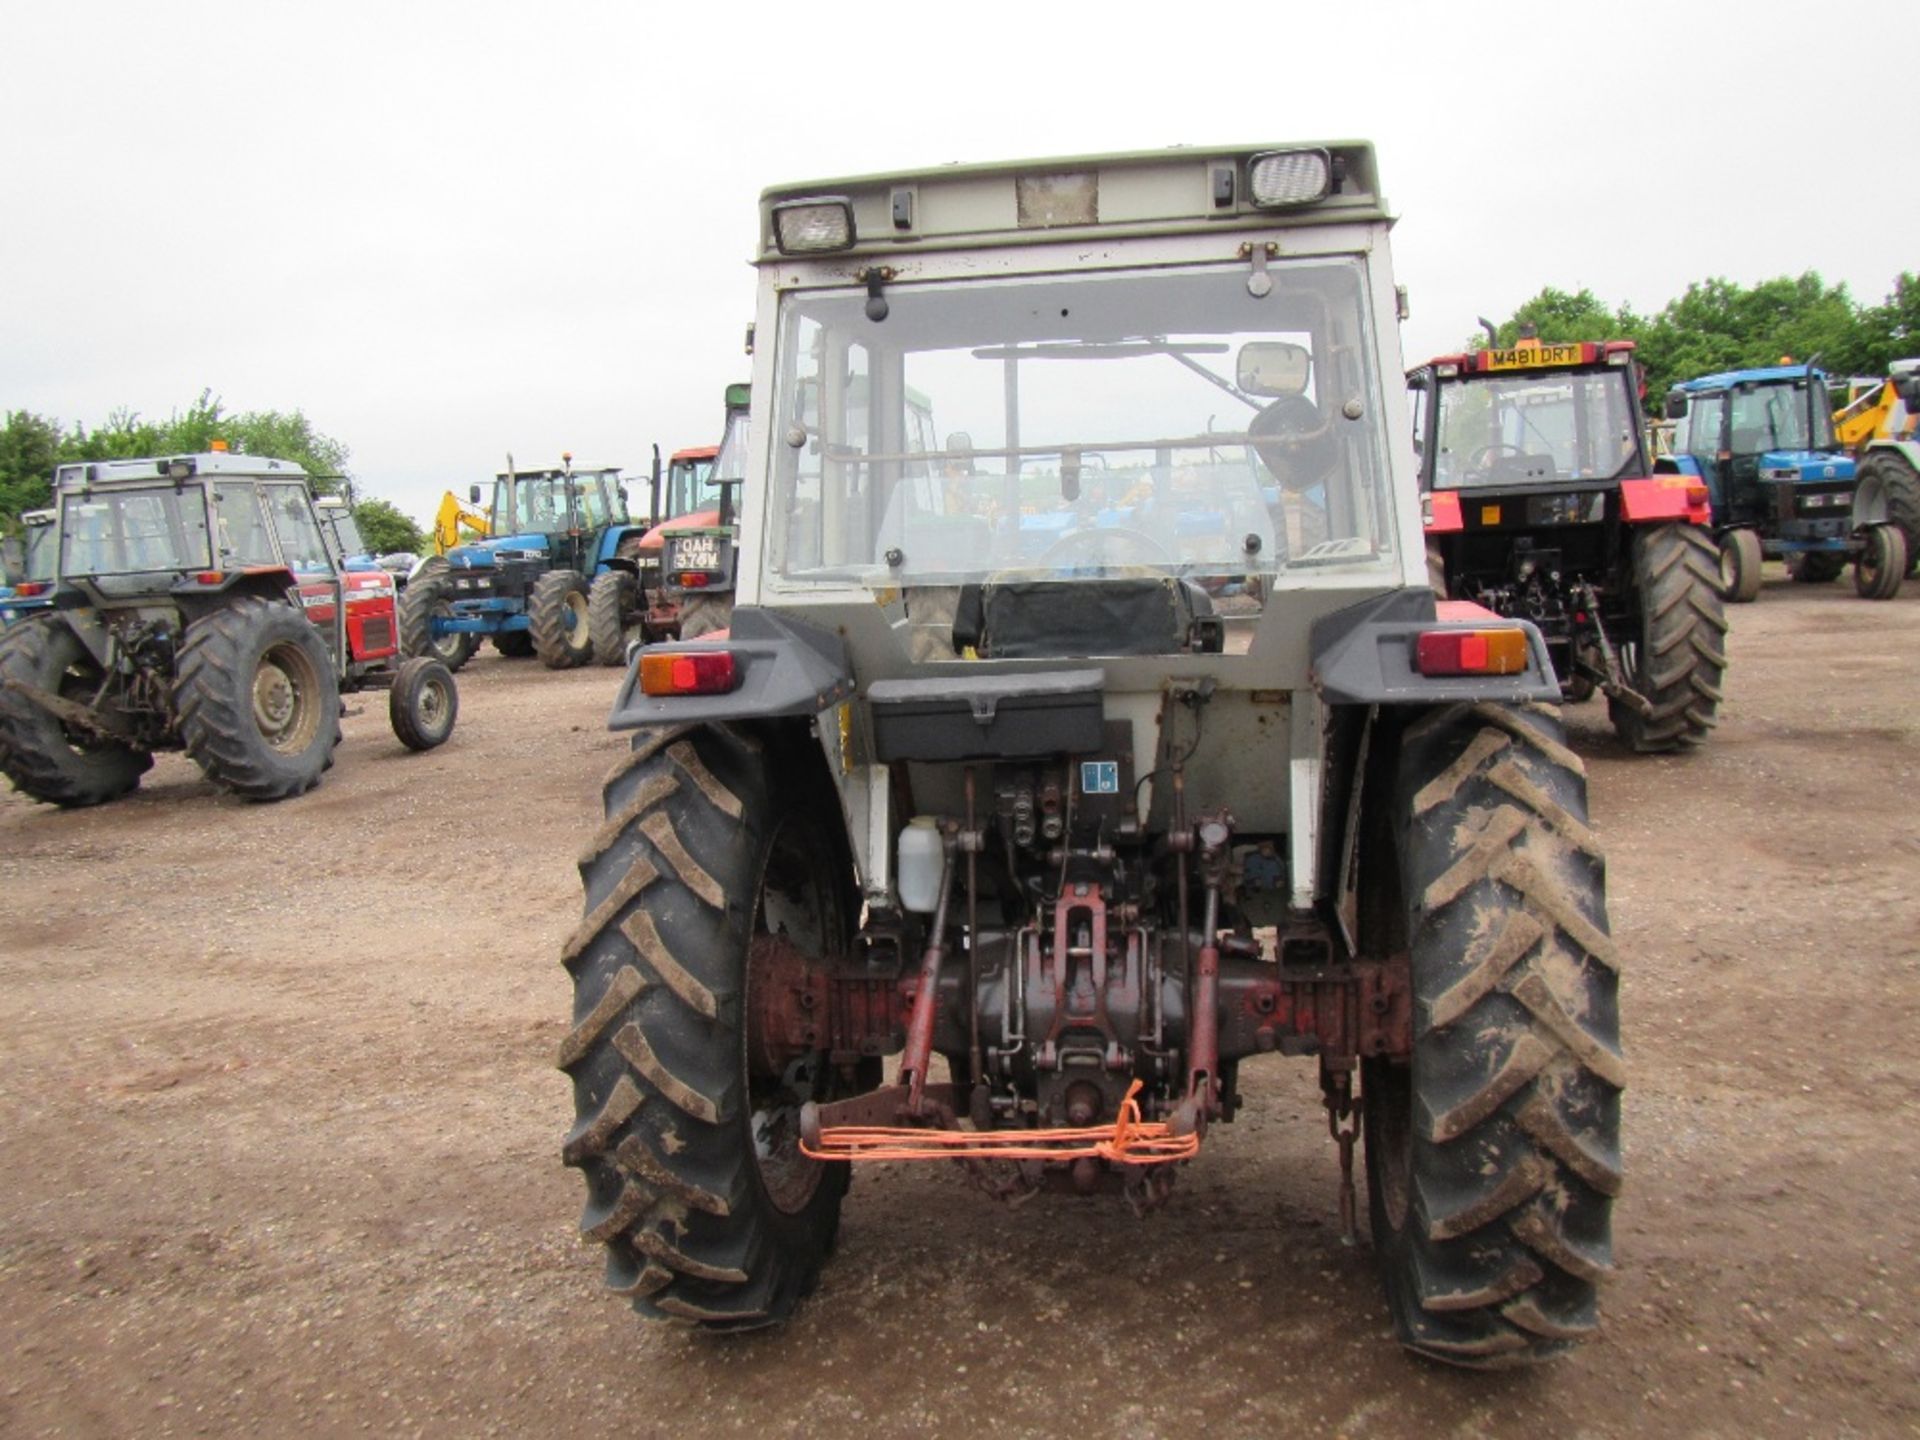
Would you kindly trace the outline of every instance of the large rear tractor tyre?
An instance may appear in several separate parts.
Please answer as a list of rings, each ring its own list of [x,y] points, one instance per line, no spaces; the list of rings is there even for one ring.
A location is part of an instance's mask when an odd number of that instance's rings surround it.
[[[1905,575],[1910,578],[1920,571],[1920,474],[1901,452],[1894,450],[1879,450],[1870,454],[1860,466],[1862,484],[1870,479],[1877,480],[1885,497],[1888,517],[1900,530],[1905,541],[1908,565]]]
[[[1619,1110],[1625,1070],[1618,1047],[1617,961],[1606,921],[1603,858],[1587,823],[1582,762],[1564,746],[1558,714],[1548,707],[1450,706],[1415,722],[1402,737],[1395,808],[1414,1000],[1414,1052],[1410,1063],[1368,1060],[1362,1080],[1371,1223],[1397,1333],[1406,1347],[1437,1360],[1478,1369],[1523,1364],[1560,1353],[1597,1331],[1597,1285],[1612,1266],[1611,1208],[1621,1185]]]
[[[436,658],[452,672],[461,668],[477,649],[479,636],[468,633],[433,634],[432,622],[435,617],[452,619],[452,580],[442,561],[439,569],[425,569],[410,582],[398,600],[398,628],[402,655]]]
[[[496,631],[491,637],[494,648],[502,656],[508,658],[531,658],[535,653],[532,638],[529,632],[525,630]]]
[[[319,783],[340,738],[340,701],[332,657],[316,628],[296,608],[246,597],[189,624],[180,650],[173,698],[186,753],[217,786],[248,799],[273,802],[301,794]]]
[[[635,575],[625,570],[608,570],[593,579],[588,598],[588,625],[594,660],[605,666],[624,665],[627,645],[630,638],[637,638],[639,631],[637,608],[639,588]]]
[[[680,639],[690,640],[730,629],[733,600],[731,593],[716,596],[702,595],[683,596],[680,607]]]
[[[586,580],[575,570],[555,570],[542,575],[535,584],[528,607],[529,629],[535,653],[547,668],[555,670],[579,667],[593,659]]]
[[[1719,586],[1723,600],[1733,603],[1751,603],[1758,597],[1762,584],[1763,548],[1757,532],[1749,528],[1737,528],[1726,532],[1720,537],[1718,558]]]
[[[1855,588],[1859,597],[1870,600],[1888,600],[1897,596],[1908,567],[1908,557],[1905,537],[1897,526],[1890,524],[1876,524],[1865,528],[1863,547],[1856,555],[1854,563]]]
[[[38,801],[75,808],[107,802],[133,791],[153,762],[150,752],[69,726],[6,682],[16,682],[84,705],[91,702],[104,676],[77,634],[59,617],[44,615],[22,620],[0,635],[0,768],[19,791]]]
[[[458,692],[451,673],[442,663],[429,657],[411,657],[399,664],[389,694],[389,720],[395,736],[409,749],[418,752],[434,749],[450,738],[458,713]]]
[[[577,1120],[562,1149],[563,1160],[583,1171],[587,1192],[581,1232],[606,1247],[606,1283],[644,1315],[729,1330],[779,1323],[810,1292],[835,1237],[849,1167],[809,1160],[798,1151],[798,1107],[819,1095],[824,1055],[769,1074],[751,1057],[745,1018],[755,1013],[750,946],[776,934],[813,956],[845,953],[853,927],[850,861],[830,791],[792,779],[809,773],[800,755],[777,757],[753,738],[731,730],[681,727],[643,731],[604,789],[606,820],[581,859],[586,914],[562,954],[576,987],[572,1026],[558,1059],[573,1081]]]
[[[1652,705],[1652,714],[1645,715],[1616,699],[1609,702],[1609,716],[1621,741],[1636,752],[1646,753],[1697,747],[1716,724],[1725,668],[1727,621],[1719,591],[1716,550],[1710,537],[1697,526],[1670,524],[1638,530],[1633,538],[1631,564],[1639,618],[1638,631],[1623,649],[1627,683]]]
[[[1790,579],[1799,584],[1827,584],[1838,578],[1844,569],[1846,561],[1844,554],[1827,551],[1800,551],[1788,555],[1784,564]]]

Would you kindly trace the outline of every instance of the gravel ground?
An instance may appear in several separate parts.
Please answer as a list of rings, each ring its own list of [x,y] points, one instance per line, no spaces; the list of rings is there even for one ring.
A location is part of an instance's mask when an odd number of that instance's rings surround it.
[[[483,654],[464,671],[455,740],[423,757],[399,749],[376,695],[349,719],[336,767],[312,796],[263,808],[218,797],[183,759],[165,757],[129,801],[72,815],[0,798],[0,1430],[7,1433],[872,1434],[1140,1435],[1300,1431],[1352,1435],[1920,1434],[1920,646],[1920,584],[1887,605],[1775,577],[1758,604],[1736,609],[1725,721],[1708,749],[1688,758],[1632,758],[1618,750],[1597,704],[1568,712],[1610,858],[1613,925],[1626,963],[1627,1173],[1604,1337],[1574,1358],[1525,1376],[1466,1376],[1407,1359],[1393,1346],[1367,1249],[1339,1243],[1336,1174],[1309,1062],[1246,1066],[1247,1111],[1211,1139],[1162,1212],[1138,1222],[1115,1202],[1044,1197],[1011,1214],[932,1168],[862,1173],[819,1292],[786,1331],[726,1341],[642,1325],[598,1288],[598,1258],[573,1237],[579,1182],[557,1160],[571,1101],[552,1061],[570,1006],[557,951],[579,914],[573,857],[596,823],[598,782],[624,745],[604,728],[615,672],[561,673]]]

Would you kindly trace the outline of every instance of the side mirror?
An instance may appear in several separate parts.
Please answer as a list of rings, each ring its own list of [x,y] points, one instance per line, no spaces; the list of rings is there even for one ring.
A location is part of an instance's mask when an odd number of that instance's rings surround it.
[[[470,503],[477,506],[481,503],[481,489],[480,485],[476,483],[471,485],[469,491],[469,499]]]
[[[1241,347],[1236,360],[1236,384],[1246,394],[1274,398],[1302,395],[1306,389],[1311,375],[1311,354],[1305,347],[1287,342],[1249,342]]]
[[[1672,391],[1666,396],[1663,409],[1665,418],[1672,420],[1684,419],[1688,412],[1688,397],[1684,391]]]

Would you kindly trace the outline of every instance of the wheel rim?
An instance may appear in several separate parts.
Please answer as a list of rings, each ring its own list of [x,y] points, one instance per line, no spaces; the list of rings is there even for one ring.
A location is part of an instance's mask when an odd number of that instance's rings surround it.
[[[291,642],[280,642],[268,648],[256,666],[251,688],[252,712],[262,739],[273,749],[284,754],[298,754],[311,743],[319,725],[318,672],[306,650]]]
[[[1738,578],[1738,562],[1736,548],[1730,543],[1722,543],[1718,556],[1720,580],[1723,591],[1731,594],[1735,588]]]
[[[580,591],[572,590],[563,599],[562,617],[564,631],[568,645],[576,647],[586,644],[589,632],[587,597]]]
[[[447,711],[447,688],[435,677],[423,684],[416,703],[416,709],[421,728],[430,731],[438,729]]]

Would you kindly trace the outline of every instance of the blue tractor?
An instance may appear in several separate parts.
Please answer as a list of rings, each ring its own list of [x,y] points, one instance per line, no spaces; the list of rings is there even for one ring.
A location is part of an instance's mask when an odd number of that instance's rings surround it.
[[[1680,383],[1668,393],[1664,413],[1677,424],[1673,456],[1658,461],[1657,470],[1701,476],[1709,491],[1723,594],[1728,601],[1746,603],[1758,597],[1764,558],[1784,558],[1791,578],[1804,583],[1830,583],[1851,559],[1858,593],[1867,599],[1889,599],[1898,593],[1908,562],[1905,537],[1892,520],[1884,484],[1862,473],[1835,439],[1825,376],[1809,363],[1724,372]]]
[[[618,467],[576,471],[566,455],[560,468],[522,472],[510,467],[496,478],[487,539],[458,546],[422,563],[402,596],[399,624],[405,654],[432,654],[457,670],[487,636],[504,656],[537,655],[549,669],[564,669],[588,663],[595,657],[588,615],[592,579],[608,572],[635,572],[638,545],[648,526],[631,519]],[[480,486],[471,488],[472,503],[480,504]]]

